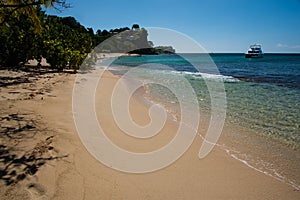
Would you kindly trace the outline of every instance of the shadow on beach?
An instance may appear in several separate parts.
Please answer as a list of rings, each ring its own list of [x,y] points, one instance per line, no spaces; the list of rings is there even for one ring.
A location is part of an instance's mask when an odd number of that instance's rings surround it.
[[[0,185],[10,186],[14,185],[23,180],[35,175],[39,171],[42,166],[51,161],[61,159],[67,157],[67,155],[59,155],[54,147],[53,141],[55,138],[51,130],[48,129],[42,122],[39,116],[33,111],[28,111],[18,108],[17,105],[27,100],[34,104],[38,101],[43,101],[43,98],[51,96],[51,90],[55,83],[52,79],[56,75],[54,71],[44,70],[33,70],[29,72],[21,70],[3,70],[0,74],[0,92],[1,90],[0,106]]]
[[[28,140],[34,140],[37,134],[40,134],[48,130],[42,130],[37,127],[36,121],[30,118],[25,114],[10,114],[5,116],[1,116],[0,119],[1,126],[0,127],[0,180],[3,180],[7,186],[13,184],[15,184],[29,176],[36,174],[40,167],[44,165],[49,161],[66,157],[68,156],[53,156],[51,151],[53,150],[52,142],[54,136],[49,136],[33,145],[29,144],[33,142]],[[32,146],[30,148],[26,148],[26,146]]]

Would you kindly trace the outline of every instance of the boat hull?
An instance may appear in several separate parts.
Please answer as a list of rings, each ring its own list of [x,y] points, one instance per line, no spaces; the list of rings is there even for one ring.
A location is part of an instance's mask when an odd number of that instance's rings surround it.
[[[245,54],[245,58],[263,58],[263,55],[261,54]]]

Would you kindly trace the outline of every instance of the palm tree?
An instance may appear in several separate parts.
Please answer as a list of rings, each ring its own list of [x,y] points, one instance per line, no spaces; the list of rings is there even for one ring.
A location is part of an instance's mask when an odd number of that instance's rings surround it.
[[[62,8],[68,8],[71,6],[65,1],[67,0],[0,0],[0,26],[7,24],[11,16],[14,15],[19,16],[23,14],[31,18],[34,23],[37,32],[41,32],[41,27],[39,19],[37,15],[36,9],[39,7],[44,6],[45,8],[49,8],[51,7],[56,9],[59,10]]]

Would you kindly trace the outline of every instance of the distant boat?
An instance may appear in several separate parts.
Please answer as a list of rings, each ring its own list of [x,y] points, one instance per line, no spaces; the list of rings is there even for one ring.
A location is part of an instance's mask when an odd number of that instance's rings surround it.
[[[262,58],[264,53],[263,52],[260,44],[253,44],[255,45],[251,45],[247,52],[246,54],[245,52],[245,58]]]

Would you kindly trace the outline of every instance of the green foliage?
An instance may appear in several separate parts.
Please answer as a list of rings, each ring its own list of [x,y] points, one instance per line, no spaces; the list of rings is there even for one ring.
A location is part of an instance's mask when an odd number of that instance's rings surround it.
[[[121,52],[126,53],[131,52],[145,54],[155,54],[171,50],[171,48],[157,50],[153,48],[153,43],[147,40],[148,34],[146,29],[140,28],[138,24],[134,24],[131,29],[127,27],[112,29],[110,31],[104,30],[97,30],[95,35],[93,28],[86,28],[79,23],[74,17],[62,17],[47,15],[41,10],[40,6],[48,7],[57,4],[64,6],[65,0],[0,0],[0,67],[14,67],[25,64],[28,60],[35,59],[40,63],[42,58],[46,58],[52,69],[62,70],[67,68],[77,70],[81,66],[88,67],[94,64],[97,58],[97,53],[102,52]],[[109,40],[97,48],[91,53],[92,49],[113,35],[115,39]]]
[[[40,8],[42,6],[46,8],[52,7],[58,10],[60,10],[60,8],[68,8],[71,6],[65,1],[67,0],[1,0],[0,3],[0,26],[7,24],[11,17],[22,17],[26,16],[31,19],[34,23],[35,31],[39,33],[42,29],[40,22],[39,16],[37,14],[36,10]]]
[[[40,62],[42,57],[46,58],[51,67],[60,70],[67,68],[77,70],[81,64],[93,47],[93,34],[79,23],[72,17],[63,18],[55,16],[47,16],[41,10],[36,10],[36,13],[39,18],[42,31],[37,33],[35,30],[35,22],[30,18],[26,17],[26,15],[16,16],[9,17],[8,25],[1,26],[0,35],[0,66],[5,67],[14,67],[25,63],[31,59],[36,59]]]
[[[160,54],[164,54],[162,53],[167,54],[171,54],[175,53],[175,49],[171,46],[158,46],[154,48],[156,49],[156,51]]]
[[[55,16],[48,16],[45,21],[46,29],[44,29],[43,38],[43,49],[42,56],[46,58],[50,65],[58,69],[69,68],[74,69],[78,69],[80,65],[89,52],[92,50],[93,46],[92,37],[91,33],[78,23],[75,19],[70,17],[66,18],[62,18]]]
[[[34,24],[31,20],[26,17],[21,15],[20,18],[12,17],[9,22],[9,26],[2,26],[0,32],[0,65],[10,66],[14,66],[20,63],[23,63],[32,58],[35,57],[37,52],[34,48],[34,44],[38,42],[39,35],[35,33]]]
[[[132,27],[132,29],[139,29],[141,27],[137,24],[133,24]]]
[[[96,52],[100,53],[101,52],[107,52],[126,53],[131,52],[134,50],[143,49],[152,47],[153,43],[149,42],[147,38],[148,36],[147,30],[143,28],[141,29],[130,30],[129,28],[123,28],[119,29],[115,29],[110,31],[111,35],[117,34],[113,39],[105,41],[105,43],[100,45],[96,48]],[[105,31],[102,31],[102,35],[103,33]]]

